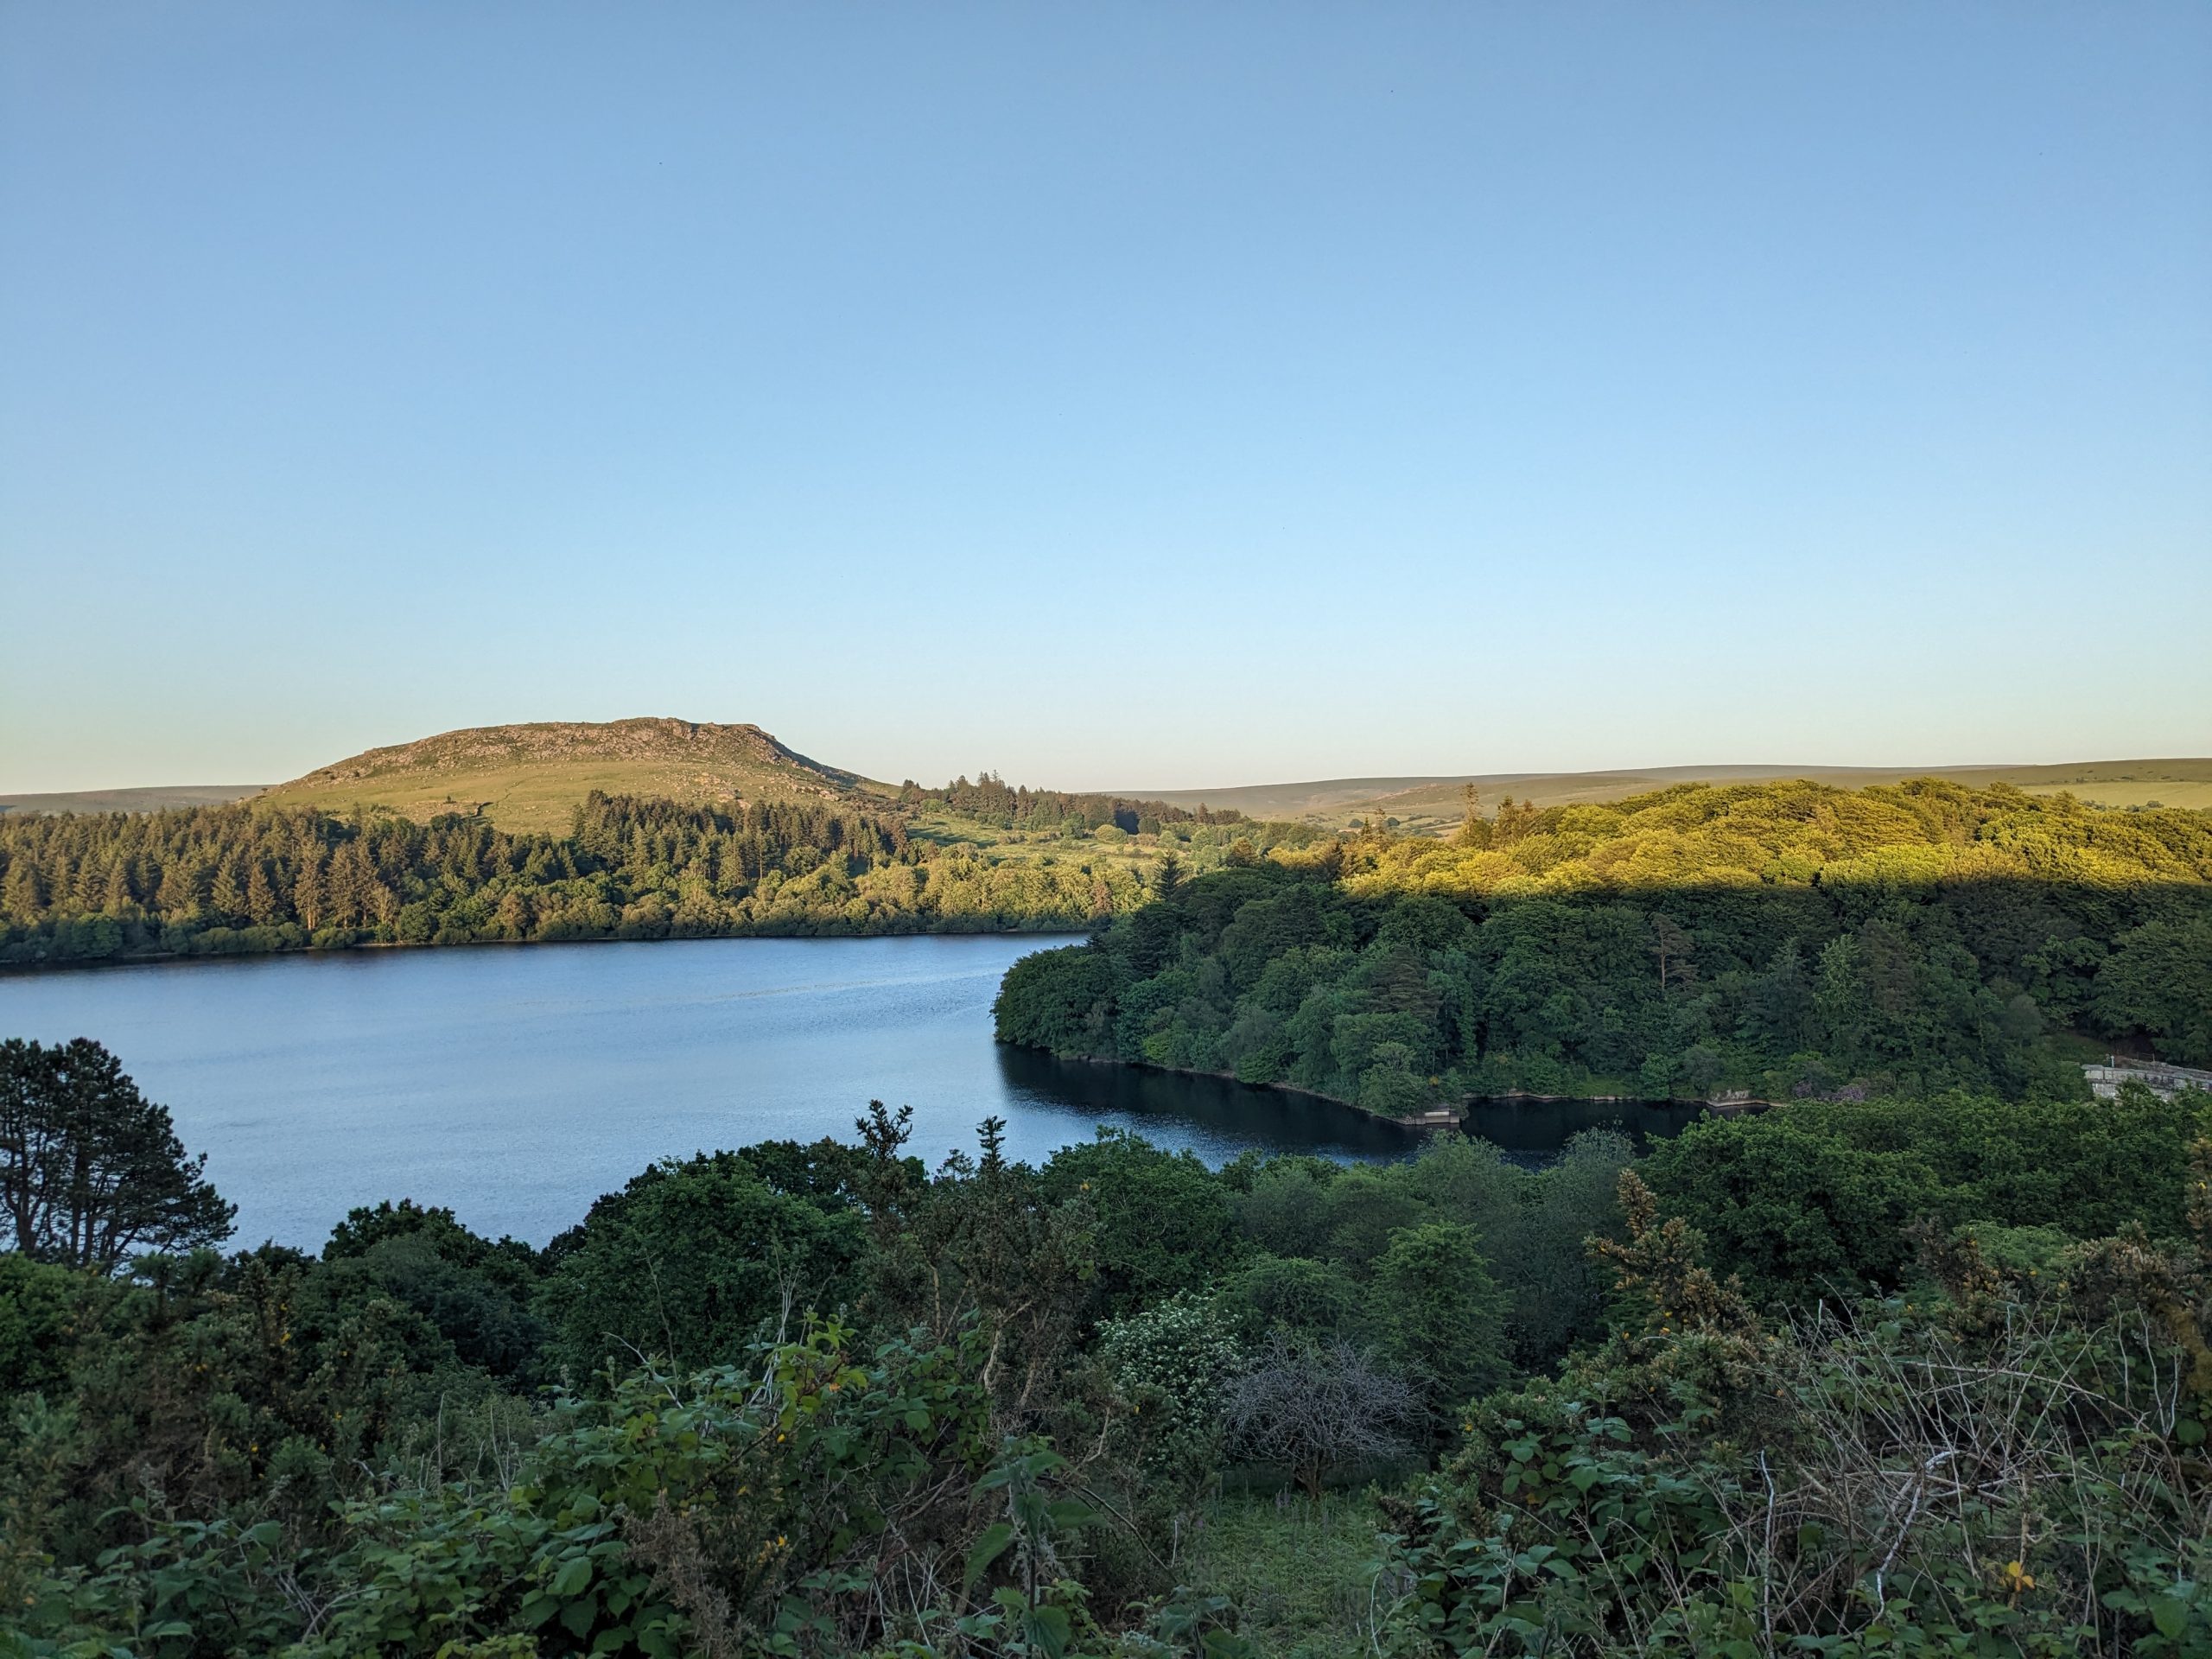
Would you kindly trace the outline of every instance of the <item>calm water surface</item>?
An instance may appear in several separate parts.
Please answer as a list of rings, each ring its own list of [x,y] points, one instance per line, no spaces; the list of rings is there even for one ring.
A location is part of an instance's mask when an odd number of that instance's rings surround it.
[[[1409,1133],[1336,1105],[1217,1081],[1065,1062],[1001,1048],[992,1041],[989,1005],[1010,963],[1061,938],[982,936],[831,940],[728,940],[380,951],[148,964],[0,976],[0,1036],[97,1039],[115,1052],[149,1096],[168,1105],[188,1150],[208,1153],[208,1175],[238,1209],[237,1245],[266,1239],[315,1249],[352,1205],[403,1197],[452,1208],[474,1230],[543,1242],[581,1219],[592,1200],[659,1158],[779,1138],[845,1137],[871,1097],[914,1108],[913,1151],[934,1165],[948,1150],[972,1147],[982,1117],[1004,1116],[1010,1154],[1033,1162],[1108,1123],[1219,1163],[1251,1147],[1312,1151],[1342,1159],[1402,1156],[1415,1144]]]

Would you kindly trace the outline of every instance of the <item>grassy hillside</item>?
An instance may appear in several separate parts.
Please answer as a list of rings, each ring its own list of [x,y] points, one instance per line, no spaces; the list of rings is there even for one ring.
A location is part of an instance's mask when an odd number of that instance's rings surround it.
[[[1464,779],[1454,774],[1427,777],[1365,777],[1204,789],[1117,791],[1119,794],[1194,809],[1202,804],[1217,810],[1233,810],[1262,819],[1323,819],[1350,822],[1363,809],[1382,796],[1414,789],[1447,791],[1455,800]]]
[[[1204,790],[1141,790],[1124,792],[1180,805],[1234,808],[1259,817],[1306,819],[1333,826],[1350,825],[1376,812],[1399,821],[1399,827],[1414,834],[1457,825],[1463,816],[1463,789],[1472,783],[1488,811],[1507,796],[1540,806],[1614,803],[1683,783],[1718,784],[1804,779],[1845,789],[1892,785],[1914,778],[1934,776],[1979,789],[2003,782],[2043,796],[2067,791],[2094,805],[2212,809],[2212,758],[2183,758],[2077,762],[2047,765],[1896,768],[1746,765],[1642,768],[1585,772],[1517,772],[1444,776],[1345,779]]]
[[[823,802],[883,793],[858,775],[820,764],[791,750],[757,727],[641,718],[605,723],[550,722],[462,729],[396,747],[370,750],[265,791],[261,800],[342,812],[356,804],[383,804],[421,823],[446,813],[479,811],[503,831],[565,830],[574,810],[594,789],[608,794],[702,804],[785,800]]]

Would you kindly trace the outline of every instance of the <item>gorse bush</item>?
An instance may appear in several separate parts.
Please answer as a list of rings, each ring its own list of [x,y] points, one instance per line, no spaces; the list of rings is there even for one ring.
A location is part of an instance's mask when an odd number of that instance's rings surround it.
[[[1396,1505],[1414,1592],[1399,1620],[1411,1649],[1435,1653],[1973,1653],[2183,1655],[2212,1650],[2212,1491],[2202,1453],[2212,1411],[2212,1366],[2196,1363],[2212,1303],[2202,1228],[2192,1241],[2157,1250],[2140,1236],[2070,1245],[2045,1273],[2003,1274],[1974,1245],[1926,1233],[1916,1295],[1821,1308],[1769,1329],[1725,1293],[1696,1294],[1679,1268],[1700,1243],[1694,1230],[1662,1239],[1648,1206],[1630,1205],[1641,1224],[1618,1259],[1642,1317],[1553,1378],[1472,1407],[1463,1447],[1437,1476]],[[2212,1141],[2199,1142],[2199,1176],[2212,1175]]]
[[[391,1492],[368,1491],[343,1503],[322,1552],[307,1554],[281,1522],[196,1523],[135,1508],[139,1541],[103,1554],[90,1570],[35,1581],[25,1596],[29,1619],[64,1643],[74,1634],[126,1635],[149,1656],[268,1650],[288,1641],[300,1656],[429,1651],[511,1635],[533,1650],[678,1654],[777,1652],[861,1640],[890,1626],[921,1634],[963,1610],[935,1605],[960,1572],[962,1528],[948,1535],[938,1507],[948,1484],[964,1505],[986,1512],[991,1445],[972,1357],[893,1342],[857,1357],[835,1325],[762,1351],[752,1363],[676,1377],[645,1371],[624,1377],[604,1401],[558,1400],[511,1471]]]

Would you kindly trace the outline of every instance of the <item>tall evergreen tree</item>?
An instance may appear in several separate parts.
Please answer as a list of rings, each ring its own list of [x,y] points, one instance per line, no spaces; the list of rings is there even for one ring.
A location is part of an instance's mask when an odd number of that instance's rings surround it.
[[[0,1044],[0,1217],[11,1230],[14,1249],[34,1259],[112,1271],[136,1249],[175,1250],[217,1243],[229,1236],[235,1211],[204,1178],[205,1154],[188,1159],[165,1108],[145,1099],[111,1052],[83,1038],[53,1046],[12,1039]]]

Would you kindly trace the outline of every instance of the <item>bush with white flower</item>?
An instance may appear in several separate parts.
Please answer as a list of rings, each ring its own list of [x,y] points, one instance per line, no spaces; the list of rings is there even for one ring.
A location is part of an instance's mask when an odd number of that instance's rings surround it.
[[[1217,1462],[1221,1437],[1222,1390],[1245,1363],[1242,1346],[1210,1299],[1183,1293],[1139,1313],[1105,1324],[1098,1351],[1107,1377],[1128,1414],[1124,1421],[1135,1457],[1148,1472],[1185,1478],[1205,1475]]]

